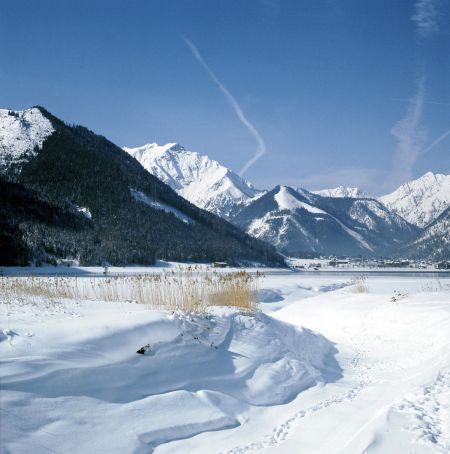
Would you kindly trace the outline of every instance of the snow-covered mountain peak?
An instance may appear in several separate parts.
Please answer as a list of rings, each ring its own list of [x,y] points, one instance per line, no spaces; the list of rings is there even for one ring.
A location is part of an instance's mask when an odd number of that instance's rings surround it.
[[[430,171],[428,171],[421,177],[417,180],[420,180],[424,182],[427,181],[434,181],[438,182],[446,175],[440,174],[436,174]]]
[[[124,147],[124,150],[134,157],[151,173],[169,185],[181,195],[192,203],[198,206],[226,218],[233,209],[260,194],[251,184],[221,164],[205,155],[192,151],[187,150],[177,143],[170,143],[163,145],[153,143],[135,148]]]
[[[296,208],[298,200],[293,196],[288,187],[284,186],[279,186],[278,191],[275,193],[274,198],[278,205],[278,210],[288,210],[290,211]]]
[[[45,140],[54,132],[54,128],[52,124],[42,113],[39,108],[31,108],[21,111],[15,111],[4,109],[0,109],[0,169],[8,169],[12,166],[19,166],[35,154],[36,150],[41,148]]]
[[[173,152],[185,151],[184,147],[176,143],[168,143],[164,145],[160,145],[155,142],[153,142],[134,148],[123,147],[124,150],[133,155],[136,159],[140,160],[146,157],[149,159],[149,157],[155,158],[163,155],[169,151],[169,150]]]
[[[298,209],[304,209],[312,213],[325,213],[324,211],[309,204],[303,201],[299,200],[297,192],[292,188],[285,186],[280,186],[278,192],[273,196],[278,205],[279,210],[283,210],[294,211]]]
[[[422,228],[438,217],[446,208],[450,206],[450,175],[438,174],[431,172],[427,172],[421,177],[415,180],[405,183],[388,195],[383,196],[379,199],[384,205],[410,222]]]
[[[313,193],[322,196],[327,197],[346,198],[344,197],[353,198],[371,198],[370,194],[369,194],[357,187],[351,187],[339,186],[335,188],[313,191]]]

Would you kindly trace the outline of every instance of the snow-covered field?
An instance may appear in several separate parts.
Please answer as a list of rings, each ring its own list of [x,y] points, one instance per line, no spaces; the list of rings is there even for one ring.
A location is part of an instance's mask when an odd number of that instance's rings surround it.
[[[156,311],[137,303],[19,298],[9,301],[0,293],[1,414],[0,435],[1,453],[151,453],[244,453],[249,451],[299,453],[441,453],[450,451],[450,274],[368,276],[365,292],[357,293],[349,275],[284,272],[267,274],[260,283],[261,312],[256,315],[241,314],[231,308],[214,308],[207,314],[186,314]],[[143,346],[145,355],[136,353]],[[165,266],[151,270],[159,273]]]

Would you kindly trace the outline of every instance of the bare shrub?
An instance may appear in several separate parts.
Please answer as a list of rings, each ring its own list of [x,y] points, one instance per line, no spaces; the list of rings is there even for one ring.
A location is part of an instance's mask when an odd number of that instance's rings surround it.
[[[353,286],[353,292],[356,293],[368,293],[367,278],[363,275],[359,275],[354,277],[351,281],[351,285]]]
[[[393,295],[390,299],[391,302],[397,302],[408,298],[409,295],[406,293],[401,292],[397,290],[394,290]]]

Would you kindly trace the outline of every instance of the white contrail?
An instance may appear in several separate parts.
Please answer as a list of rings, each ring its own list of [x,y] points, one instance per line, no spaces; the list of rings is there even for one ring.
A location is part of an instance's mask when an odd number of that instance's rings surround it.
[[[416,23],[416,32],[423,38],[439,31],[438,16],[439,16],[438,12],[439,0],[417,0],[415,4],[415,13],[411,19]],[[450,129],[437,138],[426,147],[417,153],[416,156],[424,154],[428,152],[450,135]],[[443,103],[430,101],[424,101],[422,98],[421,103],[422,104],[426,102],[433,104],[449,105],[447,103]],[[420,84],[424,84],[423,80],[419,83],[418,95],[417,93],[416,100],[417,100],[421,89]]]
[[[437,138],[430,144],[419,153],[420,155],[424,154],[428,152],[437,145],[441,142],[448,136],[450,135],[450,129]]]
[[[416,24],[416,28],[419,35],[423,38],[425,38],[439,31],[438,16],[438,0],[419,0],[414,4],[415,9],[415,13],[411,18]]]
[[[418,79],[416,94],[410,101],[405,117],[396,123],[390,132],[397,140],[397,146],[394,155],[391,183],[397,185],[412,178],[412,171],[424,142],[425,136],[425,131],[421,125],[423,107],[425,95],[425,78]]]
[[[240,177],[261,157],[266,153],[266,146],[264,141],[257,130],[244,114],[239,104],[234,97],[217,77],[207,64],[194,44],[189,39],[183,38],[195,59],[200,63],[208,74],[224,95],[233,108],[239,120],[247,129],[257,142],[257,147],[254,156],[246,162],[239,172]]]

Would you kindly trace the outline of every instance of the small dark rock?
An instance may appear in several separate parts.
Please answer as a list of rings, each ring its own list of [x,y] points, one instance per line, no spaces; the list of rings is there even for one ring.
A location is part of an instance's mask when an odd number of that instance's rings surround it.
[[[144,355],[146,352],[146,351],[150,349],[150,344],[148,344],[144,346],[139,349],[138,349],[136,353]]]

